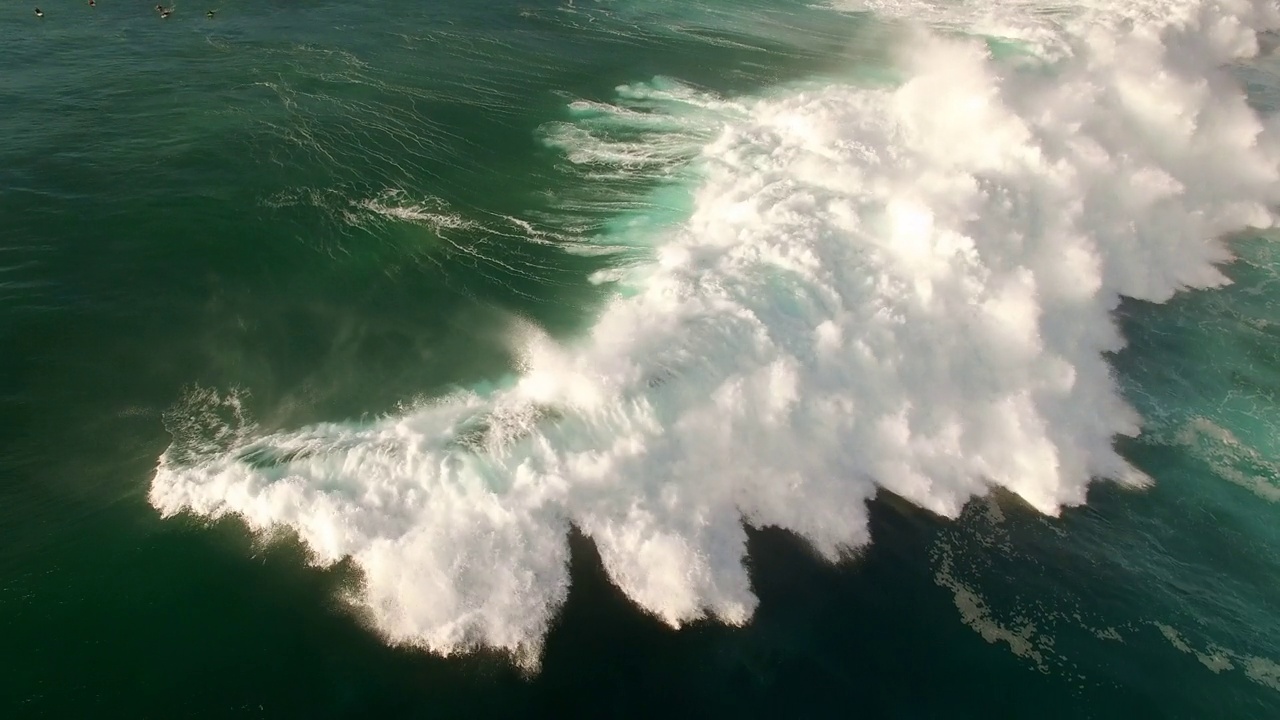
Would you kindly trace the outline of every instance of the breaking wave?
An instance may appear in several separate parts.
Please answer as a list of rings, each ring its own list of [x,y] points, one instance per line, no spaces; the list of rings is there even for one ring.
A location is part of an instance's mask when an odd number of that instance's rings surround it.
[[[981,3],[1005,36],[1035,39],[1023,55],[1002,60],[985,39],[951,32],[976,29],[966,5],[911,3],[901,17],[928,10],[931,26],[902,28],[899,83],[869,87],[854,81],[793,86],[757,98],[722,98],[686,88],[620,92],[615,106],[575,104],[577,119],[545,133],[589,179],[602,171],[692,182],[690,208],[682,222],[648,225],[650,258],[623,276],[627,290],[604,310],[587,336],[566,347],[525,326],[512,333],[523,360],[518,377],[498,388],[457,394],[370,423],[334,423],[263,435],[235,400],[197,392],[170,415],[175,441],[160,459],[149,499],[162,514],[238,515],[255,530],[293,529],[323,565],[350,557],[364,572],[359,601],[385,638],[445,654],[482,645],[510,651],[526,666],[536,666],[543,636],[568,590],[567,533],[572,524],[594,539],[611,579],[638,605],[674,626],[702,617],[746,623],[757,605],[744,567],[744,522],[793,530],[831,560],[868,542],[866,501],[882,488],[947,517],[998,485],[1046,514],[1083,502],[1091,479],[1146,482],[1113,448],[1114,436],[1138,433],[1140,418],[1123,400],[1104,356],[1124,343],[1110,315],[1122,296],[1162,302],[1179,290],[1226,283],[1215,265],[1231,259],[1220,237],[1245,226],[1269,226],[1279,187],[1276,125],[1256,114],[1224,66],[1257,51],[1256,31],[1280,26],[1273,2],[1156,0],[1046,15],[1023,3]]]

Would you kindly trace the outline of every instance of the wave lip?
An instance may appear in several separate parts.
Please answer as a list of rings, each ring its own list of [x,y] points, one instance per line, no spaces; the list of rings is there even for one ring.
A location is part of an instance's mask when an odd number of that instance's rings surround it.
[[[1105,24],[1092,19],[1035,25],[1069,50],[1034,63],[1002,64],[978,41],[916,30],[901,85],[888,89],[832,84],[790,88],[756,100],[669,93],[661,112],[716,115],[720,128],[692,162],[698,179],[691,216],[680,227],[657,230],[652,261],[628,276],[635,292],[610,304],[583,340],[564,348],[529,330],[518,335],[525,362],[515,385],[489,393],[461,395],[366,425],[332,424],[273,434],[217,431],[220,444],[199,450],[201,434],[179,433],[159,464],[149,499],[163,514],[240,515],[255,530],[292,527],[324,565],[351,556],[366,574],[359,600],[386,638],[446,653],[480,645],[509,650],[534,668],[543,636],[568,587],[566,533],[571,522],[593,538],[613,581],[639,605],[674,626],[707,615],[733,624],[749,621],[756,603],[744,565],[744,521],[794,530],[830,559],[868,542],[865,502],[882,487],[936,513],[954,517],[969,499],[1003,486],[1046,514],[1083,501],[1093,478],[1146,482],[1111,446],[1116,434],[1137,434],[1140,418],[1122,401],[1103,354],[1124,344],[1110,314],[1122,295],[1162,302],[1179,290],[1226,283],[1215,265],[1231,259],[1219,238],[1230,230],[1272,224],[1280,159],[1274,122],[1260,120],[1220,64],[1256,51],[1254,29],[1280,26],[1269,3],[1154,0]],[[613,161],[626,173],[646,172],[653,155],[636,162],[635,133],[658,127],[665,147],[680,148],[670,134],[702,123],[634,121],[633,112],[591,112],[591,133],[554,132],[557,143],[592,142],[578,157],[588,174]],[[183,413],[199,415],[211,401],[195,397]],[[630,134],[599,131],[609,123],[633,123]],[[1006,22],[1024,23],[1016,2]]]

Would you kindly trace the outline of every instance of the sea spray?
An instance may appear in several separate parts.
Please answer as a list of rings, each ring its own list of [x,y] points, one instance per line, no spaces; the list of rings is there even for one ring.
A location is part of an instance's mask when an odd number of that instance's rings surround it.
[[[455,396],[371,423],[332,423],[264,436],[219,430],[218,438],[243,438],[232,448],[196,454],[181,435],[161,458],[149,498],[162,513],[237,514],[256,531],[291,527],[324,565],[350,556],[365,574],[361,601],[386,639],[448,653],[481,645],[511,651],[530,668],[568,585],[566,532],[572,522],[594,540],[612,580],[639,605],[674,626],[707,615],[732,623],[747,622],[757,604],[743,563],[745,522],[792,529],[830,559],[869,541],[865,502],[882,486],[933,512],[955,516],[969,499],[1000,485],[1047,514],[1082,501],[1093,478],[1144,481],[1112,448],[1113,436],[1139,432],[1139,417],[1123,403],[1103,355],[1124,343],[1109,314],[1123,295],[1161,302],[1182,288],[1220,285],[1226,231],[1269,224],[1277,190],[1275,128],[1264,125],[1221,65],[1256,50],[1254,31],[1279,24],[1269,3],[1171,1],[1086,7],[1071,20],[1044,19],[1016,3],[983,12],[1039,41],[1042,64],[996,61],[982,41],[918,27],[904,32],[902,83],[888,89],[829,83],[783,88],[765,97],[727,99],[705,93],[647,110],[714,119],[716,127],[693,158],[666,151],[638,155],[631,137],[611,152],[604,132],[559,133],[566,141],[601,144],[566,153],[588,172],[615,161],[619,172],[662,172],[683,163],[697,180],[687,221],[654,229],[652,259],[627,277],[634,291],[605,308],[589,334],[567,348],[526,327],[513,336],[524,365],[513,387]],[[706,124],[637,122],[623,111],[610,117],[638,134]],[[971,29],[964,5],[933,24]]]

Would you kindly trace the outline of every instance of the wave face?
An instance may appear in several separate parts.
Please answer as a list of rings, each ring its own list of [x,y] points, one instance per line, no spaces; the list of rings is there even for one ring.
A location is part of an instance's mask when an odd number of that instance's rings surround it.
[[[791,529],[831,560],[868,542],[866,501],[881,488],[951,518],[973,497],[1004,487],[1044,514],[1082,502],[1095,477],[1139,486],[1146,480],[1113,449],[1114,437],[1139,433],[1139,416],[1123,402],[1104,356],[1124,343],[1110,315],[1122,296],[1162,302],[1179,290],[1226,283],[1215,265],[1231,259],[1220,238],[1237,228],[1272,225],[1280,159],[1275,124],[1256,115],[1224,65],[1257,52],[1255,31],[1280,26],[1270,2],[1168,0],[1091,6],[1047,15],[1024,3],[866,4],[857,8],[893,18],[900,51],[891,85],[831,80],[782,88],[760,97],[721,98],[667,80],[621,89],[613,105],[575,103],[570,119],[544,134],[584,176],[655,178],[692,198],[680,221],[645,223],[640,199],[598,244],[635,248],[640,227],[649,260],[624,268],[621,292],[584,337],[566,346],[518,323],[511,336],[524,362],[507,386],[446,397],[373,422],[327,424],[268,434],[257,431],[236,394],[194,393],[169,415],[174,442],[160,459],[149,497],[161,514],[238,515],[257,532],[291,528],[324,566],[350,557],[364,574],[356,600],[387,640],[444,654],[482,646],[511,651],[525,666],[536,667],[543,637],[568,590],[567,531],[575,525],[595,541],[610,577],[635,603],[674,626],[703,617],[744,624],[757,605],[744,564],[745,523]],[[995,52],[993,40],[955,31],[999,33],[1022,42],[1017,52]]]

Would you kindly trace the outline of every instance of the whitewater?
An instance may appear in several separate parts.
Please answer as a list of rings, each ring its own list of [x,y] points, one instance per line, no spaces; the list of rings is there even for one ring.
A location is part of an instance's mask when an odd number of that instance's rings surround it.
[[[160,458],[148,498],[163,515],[238,516],[257,533],[295,532],[320,566],[351,558],[364,579],[350,599],[388,641],[446,654],[483,646],[509,652],[525,667],[537,668],[543,638],[569,591],[567,534],[575,527],[594,541],[611,580],[639,606],[675,627],[700,618],[746,624],[757,604],[745,565],[745,524],[790,529],[833,562],[868,544],[867,502],[882,489],[936,514],[955,518],[968,501],[1001,487],[1047,515],[1084,502],[1091,482],[1148,483],[1114,448],[1115,437],[1140,433],[1142,419],[1122,399],[1106,356],[1125,344],[1111,314],[1123,297],[1162,303],[1181,290],[1222,286],[1230,232],[1273,225],[1280,194],[1280,125],[1251,108],[1231,68],[1259,53],[1259,34],[1280,28],[1280,8],[1259,0],[1143,0],[1046,8],[1025,2],[862,2],[829,11],[869,13],[891,39],[890,73],[813,79],[749,97],[721,97],[669,78],[621,86],[612,103],[576,102],[541,134],[582,176],[629,207],[592,243],[629,259],[607,278],[620,290],[581,338],[559,343],[522,318],[511,318],[510,341],[521,367],[504,382],[425,401],[370,422],[334,422],[269,434],[258,430],[237,391],[194,390],[165,419],[174,441]],[[686,193],[690,211],[672,221],[646,217],[646,197],[621,197],[638,187]]]

